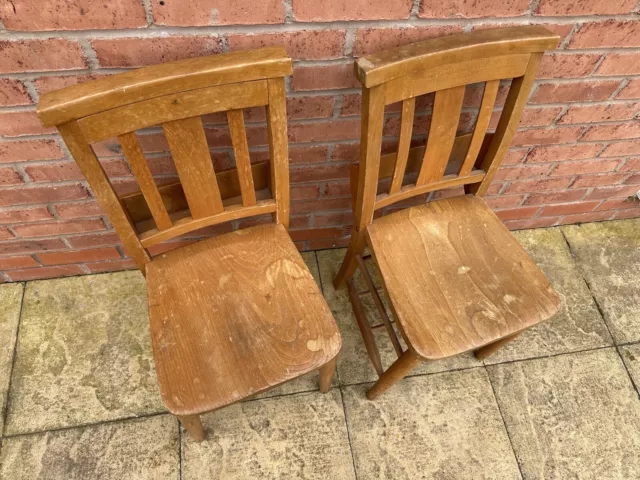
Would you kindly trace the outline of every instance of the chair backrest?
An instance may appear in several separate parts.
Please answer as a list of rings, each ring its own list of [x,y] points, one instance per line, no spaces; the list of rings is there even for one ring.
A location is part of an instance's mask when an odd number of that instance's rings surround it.
[[[363,102],[360,162],[352,165],[351,179],[355,218],[354,235],[362,236],[375,211],[410,197],[450,187],[464,185],[467,192],[484,195],[510,144],[529,94],[543,52],[557,46],[560,37],[539,26],[524,26],[483,31],[428,40],[384,51],[361,58],[355,63],[355,72],[363,86]],[[484,91],[473,133],[456,136],[466,85],[485,82]],[[433,92],[435,96],[426,146],[410,148],[417,96]],[[401,102],[400,135],[397,153],[380,156],[385,105]],[[500,83],[504,79],[513,79],[495,134],[486,134]],[[388,191],[379,192],[379,182],[385,178],[390,178]]]
[[[201,57],[147,67],[72,86],[43,95],[38,106],[38,113],[44,126],[56,126],[127,250],[141,270],[150,259],[148,247],[200,228],[251,216],[271,213],[276,222],[289,227],[289,180],[284,77],[292,72],[291,60],[283,48],[264,48],[258,50]],[[151,173],[135,132],[141,128],[162,125],[180,181],[158,187]],[[119,198],[90,145],[117,136],[141,191]],[[226,112],[237,168],[215,173],[200,114]],[[270,161],[251,164],[242,109],[266,105]]]

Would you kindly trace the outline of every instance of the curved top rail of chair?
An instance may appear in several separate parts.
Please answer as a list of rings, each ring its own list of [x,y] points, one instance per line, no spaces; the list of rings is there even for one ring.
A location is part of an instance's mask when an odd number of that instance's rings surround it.
[[[519,26],[516,27],[482,30],[466,34],[461,34],[431,39],[386,50],[360,58],[355,64],[355,72],[361,83],[368,88],[409,74],[416,71],[458,62],[501,55],[541,52],[556,48],[561,37],[540,26]]]
[[[43,95],[38,105],[38,113],[44,126],[54,126],[89,115],[148,99],[183,91],[232,83],[286,76],[292,74],[292,63],[285,50],[280,47],[268,47],[250,51],[235,52],[187,59],[145,67],[131,71],[68,87]]]

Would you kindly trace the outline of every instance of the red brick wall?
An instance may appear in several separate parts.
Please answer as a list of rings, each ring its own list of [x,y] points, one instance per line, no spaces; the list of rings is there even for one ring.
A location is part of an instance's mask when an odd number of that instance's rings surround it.
[[[358,151],[360,92],[352,71],[353,58],[384,48],[425,38],[502,25],[543,24],[563,37],[559,50],[546,56],[512,148],[486,199],[511,229],[640,216],[640,207],[628,199],[640,189],[640,32],[637,0],[277,0],[47,0],[13,0],[0,3],[0,282],[133,268],[55,130],[41,127],[34,110],[40,93],[139,66],[187,57],[275,44],[285,46],[296,64],[288,86],[288,102],[292,192],[292,236],[303,250],[345,245],[349,234],[348,164]],[[104,142],[96,149],[119,191],[135,190],[135,182],[116,142]],[[162,180],[176,175],[165,142],[157,130],[148,130],[141,137],[154,173]],[[217,115],[207,118],[207,131],[216,166],[226,166],[231,161],[228,136]],[[254,158],[265,158],[264,114],[256,110],[248,113],[248,130]],[[473,123],[479,90],[470,87],[461,121],[463,130]],[[385,125],[386,148],[392,148],[398,129],[398,110],[391,107]],[[425,134],[429,110],[429,99],[420,102],[416,133]],[[218,227],[218,232],[237,226]]]

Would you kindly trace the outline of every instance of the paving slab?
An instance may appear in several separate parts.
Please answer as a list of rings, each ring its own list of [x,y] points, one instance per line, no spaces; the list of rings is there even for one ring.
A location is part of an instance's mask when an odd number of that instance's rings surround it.
[[[615,342],[621,344],[640,341],[640,219],[625,220],[565,226],[562,230],[570,245],[571,250],[603,313]]]
[[[0,458],[0,478],[19,480],[50,479],[81,480],[90,479],[113,480],[128,479],[179,479],[178,430],[177,420],[172,415],[159,415],[146,418],[20,436],[4,438]]]
[[[625,364],[635,386],[636,390],[640,392],[640,344],[633,344],[619,347],[620,354]]]
[[[621,479],[640,478],[640,401],[621,360],[614,347],[592,351],[498,365],[487,367],[524,479],[573,478],[596,479]]]
[[[346,249],[316,251],[318,258],[324,296],[332,310],[341,332],[343,340],[342,348],[338,361],[339,378],[342,385],[348,385],[358,383],[375,381],[378,377],[370,361],[345,288],[336,291],[332,283],[344,257]],[[470,353],[435,362],[424,362],[409,375],[416,375],[468,368],[483,365]],[[397,357],[389,338],[384,329],[376,329],[374,333],[384,369],[388,368]],[[381,319],[369,294],[362,297],[370,324],[380,323]],[[355,277],[354,284],[359,291],[365,291],[365,286],[359,271]],[[370,260],[367,266],[374,274],[374,284],[379,287],[381,283]]]
[[[182,479],[315,479],[348,480],[355,479],[340,391],[333,388],[328,394],[305,393],[239,403],[201,417],[208,437],[200,443],[194,442],[183,430],[182,439]]]
[[[0,433],[2,433],[4,425],[4,414],[7,398],[16,341],[24,284],[20,283],[8,284],[0,285]]]
[[[376,400],[368,401],[364,394],[370,384],[344,387],[346,415],[358,478],[429,479],[520,479],[520,473],[485,370],[481,368],[405,378]]]
[[[5,434],[17,434],[105,421],[164,411],[158,389],[150,342],[146,294],[144,280],[139,271],[117,273],[28,282],[25,290],[15,363],[13,370]]]
[[[559,310],[552,318],[525,331],[515,340],[504,346],[495,353],[485,359],[485,364],[490,364],[584,350],[612,345],[613,341],[579,269],[575,263],[560,229],[556,228],[515,231],[515,236],[547,277],[562,300]]]

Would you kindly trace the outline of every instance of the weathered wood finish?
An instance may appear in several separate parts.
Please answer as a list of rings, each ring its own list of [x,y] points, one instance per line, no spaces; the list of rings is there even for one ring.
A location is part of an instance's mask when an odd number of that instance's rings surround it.
[[[281,48],[272,48],[189,60],[137,70],[43,95],[38,110],[45,124],[56,125],[128,251],[147,278],[151,336],[160,388],[166,407],[177,416],[194,440],[201,441],[205,434],[198,415],[244,399],[312,371],[319,370],[321,392],[329,391],[341,342],[339,331],[319,288],[286,231],[289,213],[289,187],[284,75],[291,73],[291,61]],[[141,190],[119,199],[89,143],[117,134]],[[135,129],[161,123],[181,182],[157,186],[139,144]],[[204,227],[261,214],[274,214],[274,224],[248,228],[176,249],[151,259],[145,248]],[[236,161],[236,169],[215,173],[200,114],[226,110]],[[270,160],[251,166],[242,109],[253,105],[268,105]]]
[[[404,353],[398,346],[390,320],[382,310],[383,325],[389,333],[399,358],[380,378],[367,395],[372,400],[404,376],[422,360],[434,360],[473,350],[480,356],[490,354],[519,332],[550,317],[557,308],[559,300],[542,273],[500,221],[478,196],[464,196],[440,200],[373,219],[373,212],[417,195],[463,184],[467,191],[481,195],[485,193],[513,137],[543,52],[557,45],[559,38],[541,27],[531,26],[482,31],[421,42],[392,49],[359,59],[356,63],[356,73],[364,87],[360,161],[351,167],[352,193],[354,208],[354,222],[351,241],[342,265],[334,281],[336,289],[347,283],[350,299],[372,363],[380,375],[379,355],[359,298],[353,287],[351,278],[367,243],[377,262],[396,322],[408,346]],[[416,96],[435,91],[431,123],[425,147],[409,148]],[[466,85],[485,81],[485,89],[473,133],[456,137]],[[382,156],[380,151],[384,105],[402,101],[399,152]],[[486,134],[502,79],[514,79],[495,134]],[[377,292],[371,282],[367,281],[368,291],[380,309]],[[378,183],[380,179],[391,179],[387,192]]]

